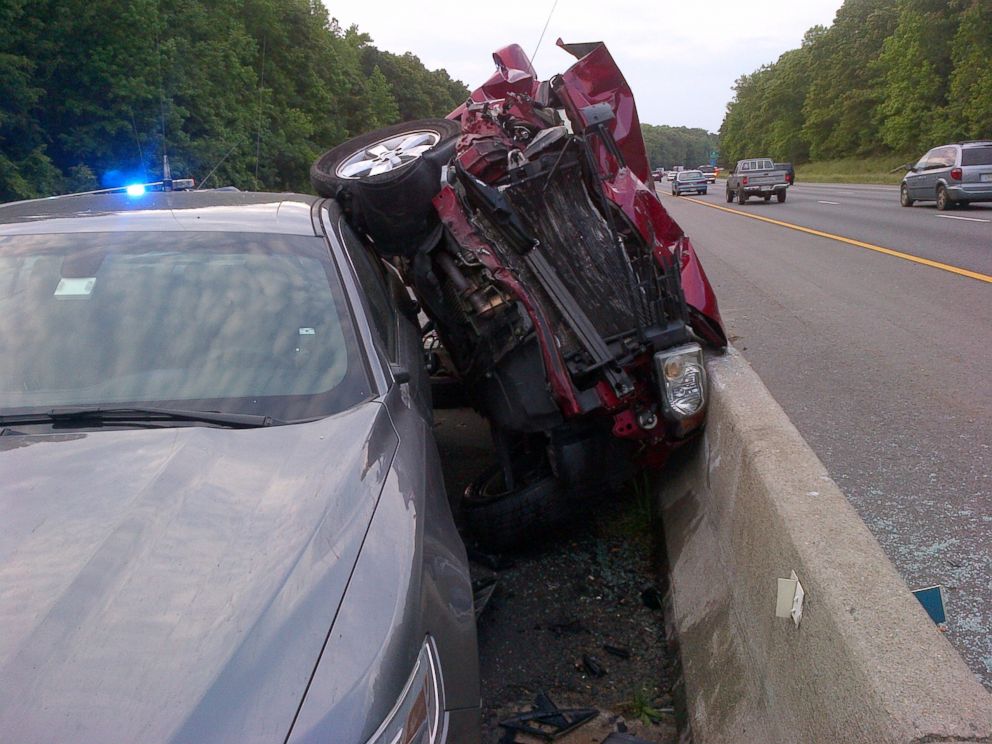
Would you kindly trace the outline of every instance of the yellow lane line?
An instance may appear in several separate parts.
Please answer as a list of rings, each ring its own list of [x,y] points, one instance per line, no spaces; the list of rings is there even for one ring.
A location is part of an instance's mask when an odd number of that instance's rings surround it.
[[[719,210],[802,232],[859,247],[927,266],[992,284],[992,276],[897,251],[892,249],[817,230],[730,208],[693,198],[687,197],[679,197],[684,200]]]

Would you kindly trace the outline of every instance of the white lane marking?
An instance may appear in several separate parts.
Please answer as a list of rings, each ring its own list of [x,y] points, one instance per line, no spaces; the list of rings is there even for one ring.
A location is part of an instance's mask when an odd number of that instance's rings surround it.
[[[984,219],[967,217],[947,215],[934,215],[937,217],[943,218],[976,222],[984,223],[988,223],[991,221]]]
[[[818,203],[832,205],[840,205],[840,203],[839,202],[829,201],[818,200]]]

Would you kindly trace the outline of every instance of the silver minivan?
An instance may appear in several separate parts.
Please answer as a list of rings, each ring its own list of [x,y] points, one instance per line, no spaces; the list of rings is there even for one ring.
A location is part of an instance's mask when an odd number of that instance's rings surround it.
[[[910,207],[917,201],[936,201],[937,210],[944,210],[973,202],[992,201],[992,141],[972,141],[939,146],[930,150],[917,162],[903,178],[900,189],[900,201],[903,207]]]

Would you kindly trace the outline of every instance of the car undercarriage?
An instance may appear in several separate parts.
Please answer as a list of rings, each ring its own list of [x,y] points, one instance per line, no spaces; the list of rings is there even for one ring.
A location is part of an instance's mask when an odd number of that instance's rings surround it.
[[[658,466],[677,447],[702,429],[706,408],[706,382],[701,345],[722,349],[726,344],[715,297],[688,238],[663,208],[654,190],[632,94],[604,44],[569,45],[558,43],[579,60],[564,73],[541,82],[520,47],[513,45],[493,54],[498,71],[447,119],[408,122],[355,138],[325,153],[311,168],[312,183],[321,195],[338,199],[353,226],[401,274],[428,318],[429,364],[440,384],[455,387],[489,420],[499,461],[467,491],[462,506],[481,541],[499,549],[531,537],[567,514],[569,499],[619,483],[638,465]]]

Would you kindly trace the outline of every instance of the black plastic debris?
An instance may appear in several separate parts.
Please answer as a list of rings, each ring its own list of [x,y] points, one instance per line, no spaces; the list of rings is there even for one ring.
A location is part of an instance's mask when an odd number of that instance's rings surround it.
[[[516,732],[536,737],[546,741],[553,741],[571,732],[599,716],[599,710],[592,708],[561,709],[542,691],[535,698],[532,712],[515,715],[500,722],[499,726],[507,730],[500,740],[501,744],[510,744],[515,741]]]
[[[644,605],[653,610],[661,610],[663,599],[662,594],[658,588],[654,586],[650,586],[642,591],[641,598]]]
[[[629,733],[613,732],[601,744],[651,744],[653,743],[635,736]]]
[[[589,674],[595,677],[602,677],[606,675],[607,671],[603,665],[594,657],[588,654],[583,654],[582,659],[583,666]]]
[[[608,644],[603,644],[603,650],[612,655],[622,659],[631,659],[631,653],[629,649]]]
[[[496,577],[484,577],[472,581],[475,615],[477,621],[486,608],[496,588],[498,581]]]

